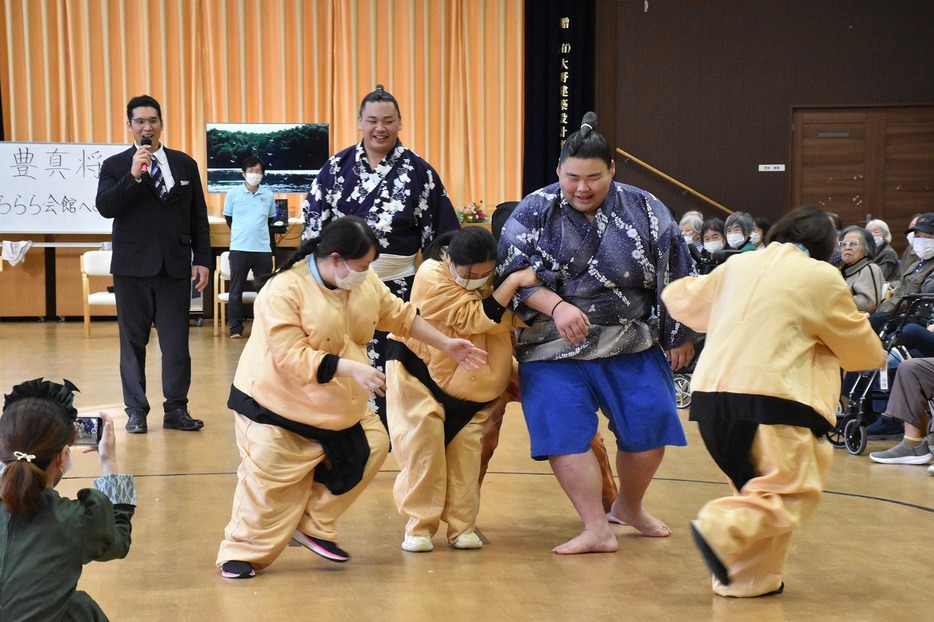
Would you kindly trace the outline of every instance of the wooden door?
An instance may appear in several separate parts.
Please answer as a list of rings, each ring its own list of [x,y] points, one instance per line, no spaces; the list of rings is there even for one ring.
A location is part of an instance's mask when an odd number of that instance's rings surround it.
[[[934,107],[881,107],[873,108],[797,109],[793,112],[792,169],[792,205],[815,204],[840,216],[844,225],[865,224],[869,219],[880,218],[888,223],[893,234],[893,245],[900,253],[906,241],[902,234],[913,214],[934,211]]]

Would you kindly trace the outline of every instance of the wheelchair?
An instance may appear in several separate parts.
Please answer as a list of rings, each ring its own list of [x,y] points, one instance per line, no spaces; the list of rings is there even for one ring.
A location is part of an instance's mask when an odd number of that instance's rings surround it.
[[[673,377],[674,381],[675,389],[676,405],[678,409],[688,408],[691,403],[691,383],[690,374],[680,373],[675,373]]]
[[[678,409],[688,408],[692,402],[691,383],[691,376],[703,347],[704,339],[695,343],[695,355],[689,364],[674,372],[673,377],[675,388],[676,405]],[[741,251],[734,249],[722,249],[713,253],[699,251],[693,244],[688,244],[689,250],[695,262],[695,266],[699,275],[705,275],[734,255],[740,254]]]
[[[676,405],[678,409],[688,408],[691,404],[692,398],[691,378],[699,357],[704,345],[704,339],[702,338],[698,341],[694,343],[695,347],[694,356],[688,364],[681,368],[673,372],[673,376],[675,391]]]
[[[836,423],[833,429],[826,433],[827,440],[835,447],[844,447],[853,455],[859,455],[864,452],[868,443],[867,428],[881,416],[885,409],[898,364],[912,357],[901,340],[903,328],[913,317],[917,317],[922,310],[930,314],[930,308],[934,301],[934,294],[911,294],[901,300],[892,317],[880,331],[880,336],[886,349],[887,359],[884,368],[862,371],[849,376],[851,381],[843,390],[835,411]],[[933,406],[929,401],[929,409]]]

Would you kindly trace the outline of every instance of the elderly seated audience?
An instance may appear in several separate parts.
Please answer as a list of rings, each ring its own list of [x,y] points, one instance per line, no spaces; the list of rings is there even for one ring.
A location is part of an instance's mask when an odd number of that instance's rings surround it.
[[[745,212],[735,212],[727,217],[724,226],[727,244],[731,249],[743,251],[752,251],[756,250],[756,246],[749,240],[755,228],[755,222],[752,216]]]
[[[882,300],[885,281],[881,268],[870,260],[874,253],[875,245],[872,235],[868,230],[855,226],[850,226],[844,230],[838,246],[843,264],[841,272],[853,296],[857,308],[864,313],[871,314],[877,309]]]
[[[889,464],[924,465],[930,463],[934,457],[931,452],[931,435],[927,433],[930,416],[927,402],[934,397],[934,358],[917,358],[903,361],[897,369],[885,414],[886,416],[904,423],[904,436],[901,442],[886,451],[870,453],[870,458],[876,463]],[[929,467],[928,472],[934,476],[934,467]]]
[[[926,213],[918,218],[914,226],[907,231],[914,234],[911,244],[918,259],[904,271],[904,275],[898,282],[893,291],[891,296],[882,302],[877,310],[869,319],[875,331],[880,331],[892,319],[901,302],[907,295],[921,293],[934,293],[934,213]]]
[[[692,245],[700,252],[703,248],[703,242],[701,238],[701,232],[703,220],[699,213],[692,211],[685,214],[681,219],[679,223],[679,227],[681,231],[682,236],[687,244]]]
[[[916,263],[919,259],[913,248],[912,243],[914,236],[913,228],[922,214],[914,214],[910,220],[906,235],[907,246],[899,260],[899,269],[896,279],[890,280],[896,282],[906,274],[908,269]]]
[[[769,220],[763,217],[755,217],[754,219],[755,227],[750,237],[750,242],[755,245],[757,250],[760,250],[766,247],[765,241],[769,231],[771,224]]]
[[[875,254],[870,258],[873,262],[879,265],[887,281],[891,281],[897,277],[899,272],[899,258],[896,252],[890,245],[892,237],[889,227],[883,220],[875,219],[867,223],[866,228],[872,235],[876,244]]]

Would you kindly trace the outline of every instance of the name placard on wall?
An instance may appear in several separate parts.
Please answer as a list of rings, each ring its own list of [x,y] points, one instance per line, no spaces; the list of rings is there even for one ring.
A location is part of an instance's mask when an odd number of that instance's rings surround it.
[[[39,233],[43,234],[80,233],[109,234],[112,230],[112,219],[103,218],[95,206],[100,167],[105,159],[128,148],[129,144],[48,143],[0,142],[0,233]]]

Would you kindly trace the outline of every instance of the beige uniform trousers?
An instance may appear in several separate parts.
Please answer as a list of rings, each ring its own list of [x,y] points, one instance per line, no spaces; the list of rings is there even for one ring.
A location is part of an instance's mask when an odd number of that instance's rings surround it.
[[[387,377],[391,379],[391,386],[387,392],[387,413],[394,454],[401,468],[392,492],[400,514],[407,517],[406,534],[432,537],[436,533],[442,520],[447,523],[447,539],[451,544],[462,534],[475,531],[480,502],[479,480],[482,427],[498,400],[493,400],[483,407],[445,448],[444,443],[444,408],[421,382],[410,375],[399,361],[387,361]]]
[[[748,481],[740,492],[734,491],[734,496],[713,500],[702,507],[697,518],[697,526],[707,542],[729,571],[731,583],[728,587],[713,578],[713,590],[717,595],[743,597],[758,596],[778,589],[781,585],[792,533],[816,509],[832,460],[832,448],[828,442],[802,427],[782,425],[759,425],[751,448],[751,460],[758,476]]]
[[[231,516],[218,554],[217,565],[232,560],[249,562],[256,570],[270,565],[288,544],[296,529],[310,536],[333,542],[337,540],[336,521],[349,507],[377,474],[388,453],[388,438],[380,419],[372,412],[368,412],[362,423],[370,449],[370,455],[361,481],[351,490],[341,495],[334,495],[322,484],[313,480],[315,467],[324,460],[324,451],[319,443],[273,425],[258,424],[236,413],[236,440],[241,457]]]

